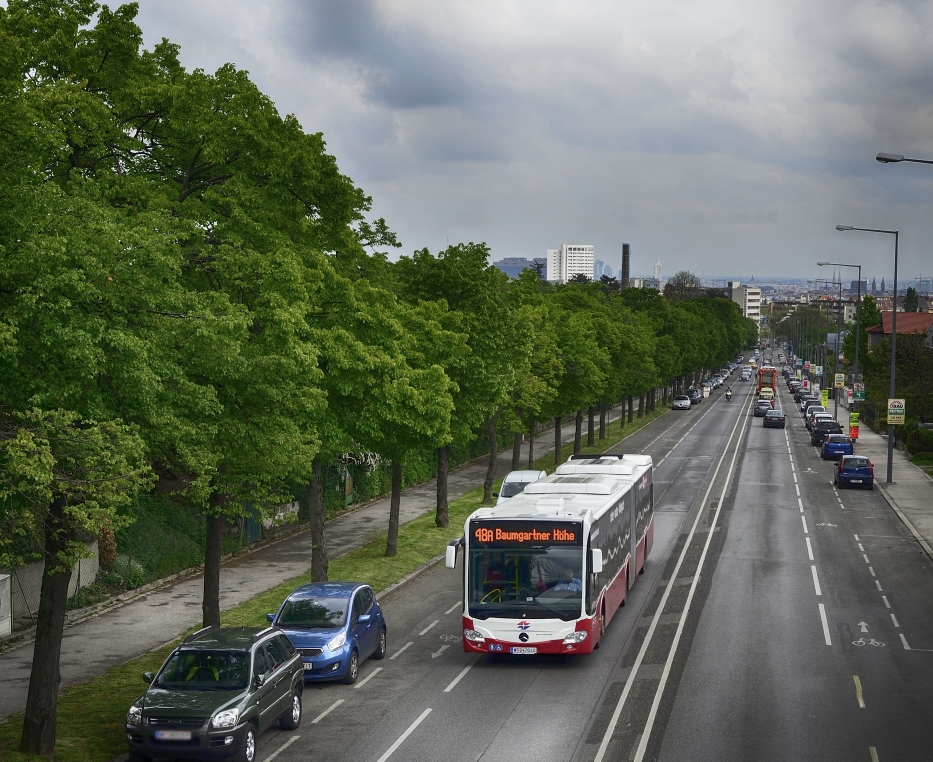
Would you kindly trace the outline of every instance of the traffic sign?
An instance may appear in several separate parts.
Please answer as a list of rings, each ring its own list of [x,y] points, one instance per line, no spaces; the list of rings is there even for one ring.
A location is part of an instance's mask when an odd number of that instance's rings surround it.
[[[905,423],[905,399],[894,399],[888,398],[888,410],[887,419],[888,425],[901,425]]]
[[[834,388],[843,388],[844,386],[845,378],[844,374],[836,373],[834,380]]]
[[[853,401],[865,401],[865,387],[864,383],[853,383]]]
[[[813,366],[815,369],[815,375],[818,377],[822,377],[823,373],[823,367],[821,366]]]

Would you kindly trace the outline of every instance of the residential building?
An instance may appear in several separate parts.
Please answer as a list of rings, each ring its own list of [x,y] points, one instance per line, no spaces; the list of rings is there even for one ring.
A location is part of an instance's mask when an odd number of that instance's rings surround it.
[[[743,316],[747,317],[759,322],[761,313],[761,289],[756,286],[742,285],[737,281],[731,281],[727,283],[727,292],[730,299],[738,304],[742,310]]]
[[[547,262],[548,280],[552,282],[565,283],[577,276],[582,275],[592,280],[594,276],[595,249],[593,245],[573,244],[562,244],[560,248],[547,250]]]
[[[912,334],[920,334],[925,335],[925,344],[929,347],[933,347],[933,313],[911,313],[897,312],[897,335]],[[874,347],[879,342],[885,339],[890,340],[893,312],[882,312],[882,323],[866,329],[869,339],[869,346]]]
[[[661,282],[656,278],[630,278],[630,287],[635,288],[651,288],[661,291]]]

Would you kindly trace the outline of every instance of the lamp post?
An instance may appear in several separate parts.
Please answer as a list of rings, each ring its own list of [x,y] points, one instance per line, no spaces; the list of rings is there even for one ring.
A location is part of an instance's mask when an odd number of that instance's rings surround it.
[[[861,282],[861,265],[820,261],[816,264],[821,267],[824,266],[840,266],[857,268],[858,272],[857,289],[856,320],[855,362],[854,373],[854,384],[859,383],[859,361],[860,339],[860,328]],[[857,410],[857,402],[854,397],[854,389],[853,391],[853,403]]]
[[[890,365],[889,398],[894,398],[895,392],[896,344],[896,316],[897,278],[899,231],[895,230],[871,229],[862,228],[845,225],[837,225],[836,230],[843,232],[854,231],[880,233],[893,235],[895,240],[894,259],[894,274],[892,312],[891,358]],[[887,474],[886,483],[893,483],[894,426],[889,423],[888,428],[888,443]],[[878,160],[886,163],[907,160],[901,157],[885,154],[879,154]],[[933,163],[919,160],[911,160],[920,163]],[[881,159],[882,155],[893,158]]]

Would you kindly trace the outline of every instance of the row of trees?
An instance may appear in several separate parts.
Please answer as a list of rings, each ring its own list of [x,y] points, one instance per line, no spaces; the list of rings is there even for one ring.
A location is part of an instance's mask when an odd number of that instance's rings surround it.
[[[513,282],[489,265],[485,244],[461,244],[434,255],[424,249],[391,264],[385,250],[399,245],[383,219],[369,220],[370,199],[339,171],[320,134],[307,134],[292,116],[282,117],[245,74],[228,64],[212,75],[180,66],[177,47],[166,41],[144,51],[133,4],[111,10],[86,0],[10,0],[0,16],[0,396],[0,568],[40,557],[45,563],[35,649],[21,750],[49,755],[54,747],[60,647],[70,572],[89,539],[132,520],[127,505],[141,491],[170,488],[201,509],[207,524],[202,622],[219,625],[221,539],[229,520],[251,503],[273,507],[294,484],[305,484],[311,508],[315,578],[327,577],[321,475],[323,466],[346,452],[374,452],[393,465],[387,556],[395,554],[403,467],[413,453],[436,450],[439,474],[437,524],[447,524],[446,473],[450,443],[490,432],[489,495],[497,452],[495,428],[521,432],[543,419],[598,407],[722,362],[754,338],[754,328],[729,301],[702,297],[674,304],[654,292],[617,291],[602,284],[547,285],[530,272]]]

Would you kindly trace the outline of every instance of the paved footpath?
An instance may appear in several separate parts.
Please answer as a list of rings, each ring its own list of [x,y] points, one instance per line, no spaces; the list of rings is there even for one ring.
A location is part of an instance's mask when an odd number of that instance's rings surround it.
[[[62,689],[74,683],[80,683],[175,639],[189,628],[200,624],[203,575],[197,575],[152,591],[118,607],[111,608],[67,627],[64,633],[61,655]],[[221,609],[226,610],[310,569],[311,544],[309,531],[305,531],[226,562],[221,570]],[[389,501],[386,497],[326,523],[328,557],[333,559],[352,549],[363,545],[387,530]],[[33,651],[32,642],[0,652],[0,720],[25,710]],[[436,480],[408,488],[403,494],[400,509],[400,523],[406,523],[436,508]],[[453,500],[483,484],[488,462],[483,458],[450,472],[448,479],[449,500]],[[534,440],[534,455],[536,459],[553,451],[554,434],[552,428]],[[497,476],[504,476],[511,467],[511,448],[499,455]],[[562,442],[573,444],[574,426],[570,423],[563,426]],[[619,409],[610,412],[609,421],[618,420]],[[523,447],[523,463],[527,463],[527,443]]]

